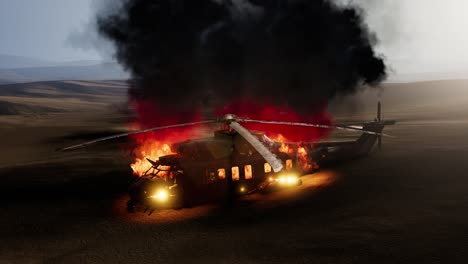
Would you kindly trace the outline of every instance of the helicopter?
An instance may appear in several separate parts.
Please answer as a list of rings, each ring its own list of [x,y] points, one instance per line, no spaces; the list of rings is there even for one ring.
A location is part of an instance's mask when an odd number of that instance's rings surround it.
[[[376,143],[381,147],[382,137],[390,135],[382,133],[385,126],[395,124],[395,121],[383,121],[381,117],[381,105],[379,101],[376,119],[361,126],[345,126],[249,119],[230,114],[211,120],[157,127],[120,134],[97,139],[61,149],[63,151],[73,150],[101,142],[143,133],[174,128],[220,123],[225,125],[223,129],[215,131],[213,137],[189,140],[173,144],[172,148],[176,154],[162,156],[157,160],[146,159],[151,167],[132,183],[129,188],[129,199],[127,203],[127,211],[132,212],[140,208],[150,214],[157,209],[190,207],[194,205],[214,200],[225,199],[228,204],[232,203],[236,197],[257,192],[293,187],[302,184],[300,176],[313,172],[323,165],[367,155]],[[275,141],[266,136],[264,132],[247,130],[241,123],[255,123],[342,130],[349,131],[358,131],[363,134],[355,141],[337,142],[285,143]],[[303,148],[306,152],[309,160],[313,160],[313,166],[302,167],[297,156],[297,151],[292,151],[287,153],[279,151],[279,146],[285,144],[291,149]]]

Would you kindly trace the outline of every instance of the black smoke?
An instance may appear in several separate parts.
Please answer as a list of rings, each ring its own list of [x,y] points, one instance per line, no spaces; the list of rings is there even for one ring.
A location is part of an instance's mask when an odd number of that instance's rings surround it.
[[[100,33],[116,45],[116,57],[132,74],[133,78],[130,93],[132,99],[151,99],[158,105],[190,108],[204,106],[218,106],[230,101],[245,98],[271,102],[301,110],[313,111],[315,105],[325,105],[333,96],[354,93],[362,86],[377,86],[386,76],[386,66],[382,58],[378,57],[373,49],[377,38],[366,28],[361,10],[351,7],[339,7],[329,0],[234,0],[230,1],[214,0],[123,0],[122,6],[114,11],[98,16],[97,25]]]

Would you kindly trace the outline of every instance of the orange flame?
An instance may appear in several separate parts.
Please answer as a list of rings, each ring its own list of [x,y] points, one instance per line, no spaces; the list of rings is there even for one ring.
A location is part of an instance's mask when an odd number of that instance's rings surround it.
[[[286,140],[280,133],[278,136],[273,138],[274,141],[282,143],[278,150],[279,151],[283,153],[289,154],[293,154],[294,152],[294,151],[289,145],[285,143],[286,141]]]
[[[274,141],[282,143],[281,144],[281,145],[278,149],[278,151],[283,153],[290,154],[295,154],[297,158],[298,166],[299,166],[305,171],[310,171],[318,168],[318,164],[312,160],[311,159],[308,154],[307,150],[305,147],[297,146],[293,146],[290,144],[286,143],[284,143],[288,141],[280,134],[278,136],[273,138]]]
[[[174,154],[171,149],[169,145],[152,139],[147,139],[142,142],[140,142],[138,147],[134,149],[135,162],[130,165],[133,171],[133,174],[140,177],[148,170],[153,166],[146,160],[147,158],[156,161],[162,156],[168,155],[170,154]]]
[[[297,151],[297,154],[298,160],[304,171],[311,171],[314,167],[315,162],[312,161],[308,156],[307,150],[303,147],[299,147]]]

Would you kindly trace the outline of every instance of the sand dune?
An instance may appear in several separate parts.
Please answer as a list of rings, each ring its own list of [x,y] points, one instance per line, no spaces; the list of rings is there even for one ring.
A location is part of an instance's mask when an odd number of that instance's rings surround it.
[[[42,81],[67,80],[124,80],[128,78],[128,74],[124,72],[122,68],[116,63],[109,63],[86,61],[79,61],[67,63],[39,62],[32,61],[31,63],[26,62],[11,63],[9,68],[2,67],[2,64],[7,65],[9,60],[7,59],[6,64],[2,62],[2,57],[0,54],[0,81],[3,83],[21,83]]]
[[[119,151],[119,145],[111,144],[64,154],[54,152],[54,148],[121,129],[124,117],[109,106],[125,99],[125,90],[121,84],[88,82],[68,82],[29,84],[18,87],[0,87],[0,100],[12,106],[16,104],[55,107],[68,111],[31,117],[19,111],[7,116],[0,116],[0,133],[4,139],[0,144],[0,177],[3,181],[0,224],[6,228],[0,231],[3,244],[0,248],[0,262],[91,263],[200,263],[213,262],[236,263],[465,263],[467,257],[468,231],[468,162],[468,96],[467,81],[455,80],[404,84],[387,84],[381,92],[366,91],[350,98],[335,101],[330,108],[337,122],[360,122],[375,118],[376,101],[382,100],[386,119],[397,119],[400,123],[385,130],[396,138],[385,138],[383,150],[374,152],[371,156],[307,177],[303,188],[276,193],[265,197],[250,196],[231,209],[208,206],[159,212],[151,216],[125,214],[125,193],[129,174],[128,161]]]

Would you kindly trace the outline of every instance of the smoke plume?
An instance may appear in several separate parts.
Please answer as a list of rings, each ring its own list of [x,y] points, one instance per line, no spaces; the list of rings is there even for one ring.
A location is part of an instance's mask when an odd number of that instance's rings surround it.
[[[323,110],[329,100],[335,96],[355,93],[361,86],[377,86],[386,76],[386,66],[382,58],[376,55],[373,48],[377,38],[366,28],[361,10],[348,6],[339,6],[328,0],[196,0],[123,0],[113,12],[107,12],[98,16],[97,25],[100,33],[116,45],[116,58],[133,74],[130,97],[134,102],[151,102],[159,112],[169,113],[169,110],[207,115],[223,112],[226,106],[251,104],[260,105],[274,105],[282,109],[291,109],[302,115],[306,113],[312,115]],[[247,111],[244,115],[256,115]]]

